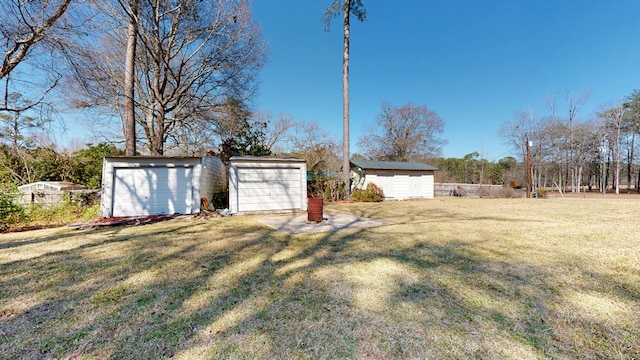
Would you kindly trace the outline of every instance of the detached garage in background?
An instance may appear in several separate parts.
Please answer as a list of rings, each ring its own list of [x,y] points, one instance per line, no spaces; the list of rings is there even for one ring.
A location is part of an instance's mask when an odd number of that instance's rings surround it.
[[[229,167],[229,209],[232,214],[245,213],[286,212],[307,211],[307,185],[306,162],[300,159],[288,159],[264,157],[231,157]]]
[[[384,193],[385,199],[393,199],[400,200],[412,198],[421,198],[432,199],[434,196],[434,176],[437,168],[426,164],[415,162],[368,161],[366,160],[352,160],[352,186],[359,189],[365,189],[368,183],[373,183],[382,189]]]
[[[224,166],[220,158],[210,157],[105,157],[103,164],[101,210],[101,217],[139,216],[154,215],[191,214],[200,212],[201,198],[206,198],[211,205],[215,193],[223,192],[225,188],[226,175]]]

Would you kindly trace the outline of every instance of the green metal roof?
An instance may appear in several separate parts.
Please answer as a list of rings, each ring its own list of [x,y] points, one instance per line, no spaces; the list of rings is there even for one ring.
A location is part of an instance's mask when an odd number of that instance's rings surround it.
[[[415,170],[423,171],[427,170],[436,171],[440,169],[432,166],[417,162],[409,162],[387,161],[354,160],[350,161],[353,165],[363,169],[388,170],[408,170],[417,171]]]

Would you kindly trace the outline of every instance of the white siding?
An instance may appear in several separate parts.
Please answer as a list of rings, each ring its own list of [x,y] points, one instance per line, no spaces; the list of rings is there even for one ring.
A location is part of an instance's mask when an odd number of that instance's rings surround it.
[[[373,183],[382,188],[386,199],[393,199],[400,200],[410,198],[420,197],[430,199],[434,198],[434,176],[432,171],[418,171],[366,170],[365,173],[365,179],[361,188],[364,189],[368,183]],[[412,186],[412,181],[420,181],[420,184]],[[414,192],[411,188],[416,189],[420,188],[420,194]],[[415,176],[420,176],[421,180],[415,180]]]
[[[200,181],[201,187],[201,197],[208,199],[209,208],[213,211],[214,195],[217,194],[223,194],[226,190],[226,183],[227,179],[226,174],[226,170],[222,161],[216,157],[206,157],[202,159],[202,173]]]
[[[429,174],[423,175],[423,193],[425,198],[428,199],[433,199],[434,197],[434,174],[433,173]]]
[[[371,173],[367,172],[365,175],[365,180],[362,187],[363,191],[365,189],[368,183],[374,183],[374,184],[379,186],[377,177],[376,173]]]

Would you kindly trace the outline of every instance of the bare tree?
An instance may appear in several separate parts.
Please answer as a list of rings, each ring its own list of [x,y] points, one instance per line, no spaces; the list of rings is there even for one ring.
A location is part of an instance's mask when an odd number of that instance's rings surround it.
[[[578,122],[574,127],[573,131],[574,157],[577,173],[577,179],[578,193],[584,181],[585,169],[588,169],[589,165],[590,164],[597,160],[597,150],[599,146],[600,139],[598,135],[598,131],[597,126],[592,122],[588,121],[586,122]]]
[[[401,107],[394,107],[388,102],[382,102],[382,111],[376,118],[376,127],[369,127],[364,135],[360,138],[358,143],[368,157],[379,160],[400,161],[416,161],[440,156],[442,147],[447,142],[439,137],[444,131],[444,122],[437,113],[424,106],[419,106],[409,103]]]
[[[614,172],[614,189],[616,194],[619,194],[620,173],[621,161],[621,147],[622,131],[625,125],[625,107],[622,105],[616,105],[598,113],[598,117],[603,121],[603,130],[608,140],[613,162],[615,167]]]
[[[203,2],[195,0],[180,0],[173,2],[156,0],[140,3],[137,19],[138,43],[136,54],[135,103],[136,121],[141,132],[138,138],[145,142],[149,154],[159,155],[180,145],[187,132],[200,130],[207,127],[204,122],[217,120],[208,116],[220,112],[228,98],[244,103],[254,95],[256,74],[266,60],[266,45],[261,37],[259,28],[252,20],[248,0],[231,1],[219,0]],[[97,103],[107,107],[115,103],[122,122],[122,106],[126,97],[121,86],[125,72],[121,59],[125,57],[128,34],[117,25],[130,22],[131,14],[122,12],[122,6],[114,5],[106,8],[104,16],[113,33],[105,33],[89,50],[77,49],[83,61],[79,61],[77,76],[79,87],[87,97],[83,103]],[[120,16],[113,13],[119,10]]]
[[[627,97],[627,101],[623,105],[626,110],[625,115],[627,118],[627,126],[626,131],[631,137],[627,139],[628,145],[627,178],[627,192],[630,193],[630,187],[634,170],[634,158],[636,138],[636,134],[640,132],[640,90],[634,90],[632,94]],[[637,181],[636,186],[636,191],[640,194],[640,173],[636,178]]]
[[[506,123],[502,124],[499,130],[499,134],[520,156],[524,164],[526,161],[526,146],[528,141],[531,141],[530,152],[530,167],[533,191],[543,186],[543,175],[545,171],[544,167],[545,159],[549,156],[548,149],[551,142],[548,131],[545,131],[547,123],[546,119],[538,117],[537,113],[529,108],[515,112],[512,120]],[[523,179],[528,175],[525,170]]]
[[[272,114],[258,111],[253,113],[251,117],[253,123],[266,124],[265,129],[265,142],[263,145],[272,152],[281,152],[285,151],[281,144],[284,141],[287,134],[295,125],[295,119],[289,114],[280,114],[277,119],[274,120]]]
[[[361,22],[366,21],[366,12],[362,0],[333,0],[332,4],[326,10],[323,16],[323,20],[325,24],[325,29],[328,31],[332,19],[340,14],[343,15],[343,93],[343,157],[342,168],[343,180],[347,186],[345,186],[345,198],[350,198],[350,160],[349,156],[350,152],[349,135],[349,65],[350,43],[350,16],[353,15]]]
[[[305,159],[307,163],[308,170],[313,171],[336,171],[340,169],[340,149],[339,142],[327,132],[321,129],[317,122],[305,122],[301,123],[295,123],[294,127],[295,133],[287,137],[289,143],[291,152]]]
[[[568,123],[570,137],[569,138],[569,156],[568,158],[571,171],[571,186],[572,192],[580,192],[581,175],[582,169],[580,162],[576,158],[576,145],[574,137],[574,128],[578,112],[579,112],[584,105],[588,97],[588,92],[584,90],[576,96],[567,90],[565,93],[565,97],[567,104],[568,115],[567,119]]]
[[[141,97],[144,102],[141,107],[143,118],[139,122],[147,138],[149,151],[153,154],[162,155],[167,138],[179,123],[230,97],[244,101],[253,94],[254,76],[263,63],[266,51],[257,26],[252,21],[248,2],[241,0],[232,2],[221,0],[202,2],[195,0],[181,0],[175,5],[157,0],[149,8],[141,9],[139,30],[141,42],[145,50],[141,62]]]
[[[588,90],[584,89],[575,94],[568,90],[563,91],[563,95],[566,105],[567,117],[564,118],[558,114],[557,107],[557,101],[553,98],[547,101],[547,107],[550,113],[550,117],[559,123],[567,129],[566,146],[563,150],[566,152],[565,161],[566,159],[565,174],[565,178],[570,180],[571,192],[579,192],[581,181],[580,175],[582,171],[580,162],[576,158],[576,145],[574,137],[574,130],[578,121],[578,114],[586,102],[589,94]]]

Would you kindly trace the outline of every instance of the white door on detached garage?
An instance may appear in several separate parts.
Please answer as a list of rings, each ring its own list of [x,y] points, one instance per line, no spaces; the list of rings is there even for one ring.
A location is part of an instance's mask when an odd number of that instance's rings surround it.
[[[136,168],[115,168],[114,172],[112,216],[134,216],[156,214],[192,213],[193,205],[193,188],[192,183],[193,167],[138,167]]]
[[[238,211],[244,212],[263,211],[293,210],[302,208],[303,190],[301,186],[301,168],[273,167],[274,168],[264,167],[237,167],[237,197]]]
[[[395,176],[392,174],[377,174],[376,180],[374,182],[377,186],[381,188],[383,192],[385,198],[393,198],[395,195]]]
[[[422,175],[409,175],[409,197],[423,197],[423,192],[422,185],[423,179]]]

